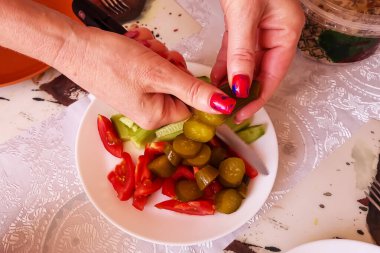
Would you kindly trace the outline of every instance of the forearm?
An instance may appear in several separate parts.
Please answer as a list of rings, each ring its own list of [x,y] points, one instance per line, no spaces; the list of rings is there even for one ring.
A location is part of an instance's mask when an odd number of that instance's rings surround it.
[[[65,47],[65,43],[67,43],[67,38],[73,37],[74,31],[81,28],[79,25],[65,16],[53,10],[29,0],[0,0],[0,46],[8,48],[44,62],[49,65],[54,66],[57,56],[61,54],[61,50]]]

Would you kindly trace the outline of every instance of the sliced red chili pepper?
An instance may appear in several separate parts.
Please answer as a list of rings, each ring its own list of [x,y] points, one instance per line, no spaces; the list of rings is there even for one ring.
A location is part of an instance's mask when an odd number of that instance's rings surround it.
[[[154,180],[148,179],[144,179],[140,185],[135,189],[135,193],[136,197],[143,196],[148,196],[160,189],[162,185],[163,181],[163,179],[161,178],[157,178]]]
[[[118,136],[116,132],[110,119],[102,115],[98,115],[97,120],[97,125],[99,134],[102,142],[107,151],[113,155],[120,158],[122,157],[123,148],[123,144],[121,139]]]
[[[135,187],[137,188],[143,180],[152,178],[152,174],[148,167],[147,168],[149,161],[147,157],[147,156],[142,155],[138,157],[136,166],[135,171]]]
[[[177,180],[181,178],[184,178],[192,180],[195,179],[194,172],[188,167],[184,165],[180,165],[178,166],[177,166],[176,170],[171,177],[175,180]]]
[[[155,156],[161,154],[163,154],[166,146],[167,144],[167,142],[153,142],[151,143],[147,143],[146,147],[145,148],[144,155],[148,156],[150,158],[148,159],[152,159]]]
[[[221,139],[216,136],[215,136],[208,142],[212,148],[222,147],[224,143],[221,140]]]
[[[165,178],[162,187],[162,194],[163,194],[171,198],[172,198],[176,197],[175,188],[175,180],[173,178],[169,177],[167,178]]]
[[[128,200],[132,195],[134,191],[135,187],[134,179],[135,180],[133,163],[129,154],[127,153],[123,153],[122,156],[125,157],[120,163],[116,165],[114,170],[109,173],[107,178],[111,183],[114,189],[117,193],[117,197],[122,201]]]
[[[194,175],[201,169],[199,167],[193,166],[193,173]]]
[[[220,181],[214,180],[203,190],[203,198],[208,199],[214,199],[217,193],[223,189],[223,186],[218,182]]]
[[[207,200],[198,200],[186,202],[182,202],[178,200],[172,199],[170,200],[164,201],[157,204],[155,206],[160,209],[164,209],[186,214],[195,215],[211,215],[215,213],[215,207],[213,203],[213,201]]]
[[[245,164],[245,166],[246,172],[245,172],[248,177],[252,179],[256,177],[258,175],[258,171],[255,168],[251,166],[243,159],[243,160]]]
[[[148,196],[139,196],[137,197],[134,193],[132,205],[137,209],[141,211],[143,211],[144,208],[147,202],[148,198]]]

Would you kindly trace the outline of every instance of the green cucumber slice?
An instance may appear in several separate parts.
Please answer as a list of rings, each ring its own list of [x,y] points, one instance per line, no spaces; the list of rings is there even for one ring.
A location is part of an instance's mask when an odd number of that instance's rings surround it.
[[[242,140],[248,144],[249,144],[255,141],[265,134],[265,125],[262,124],[260,125],[251,126],[247,128],[237,132],[237,134]]]
[[[111,118],[112,123],[116,130],[119,137],[122,141],[126,141],[130,139],[130,138],[133,134],[133,132],[130,128],[119,120],[125,116],[121,114],[114,114],[116,115],[112,115]]]
[[[156,139],[160,141],[170,141],[174,139],[177,136],[183,133],[183,126],[186,121],[187,120],[184,120],[182,121],[170,124],[160,128],[159,129],[155,131]]]
[[[250,126],[253,117],[251,117],[245,120],[239,124],[235,124],[233,119],[235,118],[233,117],[229,117],[225,122],[225,124],[231,128],[234,132],[237,132],[246,128]]]

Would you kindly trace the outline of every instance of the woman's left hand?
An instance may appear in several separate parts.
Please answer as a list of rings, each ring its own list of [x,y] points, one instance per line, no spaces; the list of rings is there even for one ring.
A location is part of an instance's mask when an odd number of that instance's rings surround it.
[[[259,98],[253,101],[243,108],[236,114],[235,121],[239,122],[249,117],[261,108],[272,95],[275,91],[284,77],[291,63],[295,53],[298,40],[304,24],[304,15],[298,0],[220,0],[222,8],[225,14],[225,20],[226,30],[224,34],[221,48],[211,74],[212,82],[217,85],[227,77],[233,91],[237,97],[247,97],[249,92],[251,82],[255,79],[259,81],[261,86],[261,92]]]

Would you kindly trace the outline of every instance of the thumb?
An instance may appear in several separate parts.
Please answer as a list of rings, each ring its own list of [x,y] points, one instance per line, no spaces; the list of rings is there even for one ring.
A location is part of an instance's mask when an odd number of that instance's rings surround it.
[[[225,20],[228,33],[227,64],[228,78],[233,92],[237,97],[244,98],[249,96],[250,85],[252,81],[255,68],[255,52],[257,41],[257,27],[261,17],[262,13],[260,6],[258,6],[262,1],[257,1],[245,0],[241,1],[227,0],[221,0],[222,7],[225,14]]]

